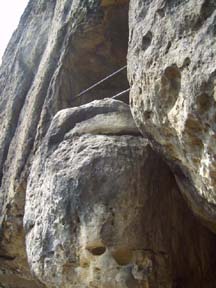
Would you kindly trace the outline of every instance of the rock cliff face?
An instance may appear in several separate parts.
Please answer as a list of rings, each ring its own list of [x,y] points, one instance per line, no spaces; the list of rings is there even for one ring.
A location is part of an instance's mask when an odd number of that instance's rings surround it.
[[[11,268],[18,277],[30,277],[26,260],[23,227],[23,217],[26,187],[28,180],[29,171],[35,151],[37,151],[55,113],[63,108],[80,105],[95,98],[99,99],[118,91],[119,87],[128,87],[127,79],[124,73],[116,78],[117,82],[105,84],[94,90],[95,94],[89,93],[79,98],[75,98],[76,94],[107,74],[126,64],[128,29],[127,21],[128,9],[128,1],[100,1],[66,0],[62,1],[44,0],[37,1],[31,0],[28,5],[23,15],[18,28],[14,34],[4,55],[0,73],[0,129],[1,133],[0,140],[0,177],[1,189],[0,193],[1,221],[1,244],[0,253],[5,264],[3,273],[11,275]],[[16,286],[20,285],[17,279]],[[28,280],[26,286],[30,286]],[[25,286],[22,282],[20,287]]]
[[[30,0],[26,9],[5,53],[0,71],[0,233],[0,287],[7,288],[43,287],[52,288],[193,288],[216,288],[216,254],[214,175],[214,73],[215,23],[215,1],[134,1],[118,0]],[[107,98],[127,88],[128,82],[124,71],[113,79],[85,94],[78,96],[79,92],[126,64],[126,56],[128,48],[128,8],[129,12],[129,37],[128,70],[131,93],[130,98],[132,114],[128,105],[120,101]]]
[[[216,211],[216,195],[215,191],[216,183],[215,149],[216,145],[215,115],[215,89],[216,65],[214,60],[216,55],[215,29],[216,25],[216,2],[211,0],[168,1],[141,1],[131,0],[130,5],[130,34],[128,64],[129,76],[131,87],[131,105],[134,117],[141,130],[149,136],[157,147],[171,162],[179,184],[192,209],[215,231]]]

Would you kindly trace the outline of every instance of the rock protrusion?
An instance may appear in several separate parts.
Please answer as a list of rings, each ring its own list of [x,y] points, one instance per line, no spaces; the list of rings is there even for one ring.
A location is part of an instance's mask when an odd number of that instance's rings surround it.
[[[40,150],[35,156],[28,183],[24,222],[25,226],[28,261],[34,275],[48,287],[74,287],[120,288],[159,287],[168,288],[182,283],[184,288],[199,287],[214,287],[213,275],[215,271],[214,261],[216,237],[201,225],[189,210],[180,194],[174,178],[167,166],[151,148],[147,140],[142,137],[135,126],[128,106],[120,101],[105,98],[79,107],[59,111],[54,118]],[[197,268],[200,262],[206,268],[198,272]]]
[[[170,163],[180,185],[182,192],[193,210],[212,231],[216,232],[216,195],[215,191],[216,183],[216,169],[215,160],[216,148],[215,110],[216,106],[215,97],[216,69],[215,65],[216,47],[215,35],[216,17],[216,6],[215,1],[197,1],[193,0],[185,1],[132,1],[130,3],[130,13],[129,20],[130,32],[133,36],[129,44],[128,63],[129,81],[131,85],[130,96],[130,101],[133,115],[136,122],[143,134],[148,136],[155,148],[162,153]],[[151,41],[144,41],[149,44],[147,50],[143,49],[143,37],[149,40],[149,30],[152,36]],[[140,17],[140,10],[145,12]]]

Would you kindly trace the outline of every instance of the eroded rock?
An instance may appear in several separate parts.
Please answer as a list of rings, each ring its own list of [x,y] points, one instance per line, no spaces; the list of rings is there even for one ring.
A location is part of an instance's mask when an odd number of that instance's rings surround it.
[[[112,95],[128,87],[125,71],[116,77],[113,82],[107,82],[82,97],[76,97],[79,92],[114,71],[125,65],[128,39],[128,1],[124,0],[55,0],[31,0],[5,53],[0,71],[0,224],[1,229],[0,262],[0,286],[7,288],[41,287],[82,288],[158,287],[215,288],[215,236],[200,224],[183,200],[172,174],[167,166],[139,133],[133,121],[128,106],[118,101],[108,100],[94,102],[81,107],[69,108]],[[212,84],[196,86],[195,75],[206,75],[208,81],[213,66],[200,63],[196,59],[208,60],[214,38],[209,36],[213,31],[211,27],[214,23],[214,2],[172,1],[162,1],[157,13],[166,25],[159,21],[158,36],[167,48],[161,47],[160,54],[155,50],[156,60],[160,61],[161,51],[165,51],[170,62],[166,65],[161,61],[161,75],[159,89],[164,96],[165,104],[156,97],[152,105],[157,109],[162,109],[159,120],[167,113],[172,120],[170,112],[178,101],[187,76],[193,75],[194,91],[200,91],[198,105],[205,115],[215,110],[211,98]],[[148,12],[157,8],[158,1],[131,1],[131,28],[136,21],[136,29],[131,29],[130,41],[129,68],[132,90],[132,95],[136,95],[138,80],[143,67],[143,58],[155,42],[155,33],[148,25],[154,26],[154,13]],[[185,196],[192,198],[193,209],[208,220],[214,222],[214,207],[205,204],[206,199],[200,204],[196,191]],[[181,141],[191,141],[191,129],[199,133],[203,129],[193,116],[187,118],[186,135]],[[191,184],[182,172],[187,170],[178,158],[175,171],[181,184]],[[183,48],[190,33],[197,42],[197,56]],[[163,35],[163,27],[172,26],[176,19],[185,20],[173,28],[169,42]],[[138,113],[143,106],[135,98],[134,105],[140,109],[132,109],[140,129],[144,131]],[[172,40],[176,33],[185,40],[174,50]],[[167,132],[157,143],[169,136],[170,126],[166,123],[159,132]],[[196,15],[203,15],[190,26],[192,7]],[[195,138],[196,148],[191,153],[200,153],[199,148],[202,144]],[[147,14],[148,18],[146,31],[143,30],[143,20]],[[147,119],[151,119],[152,113],[148,108],[144,114]],[[27,193],[24,225],[23,231],[23,222],[26,188]],[[163,151],[168,155],[175,145],[170,146]],[[185,51],[184,60],[177,51]],[[177,56],[182,65],[172,61]],[[200,34],[192,34],[195,26]],[[201,33],[207,26],[206,37]],[[146,57],[150,66],[153,58]],[[198,74],[202,67],[206,73]],[[153,77],[146,80],[146,86]],[[137,17],[133,18],[133,8]],[[203,49],[202,40],[207,50]],[[143,54],[139,50],[140,43]],[[213,211],[206,213],[211,207]],[[185,77],[183,71],[188,71]],[[191,69],[197,73],[192,74]]]
[[[216,239],[206,228],[202,227],[189,210],[179,193],[176,183],[169,169],[150,147],[147,140],[140,136],[131,116],[128,106],[120,101],[106,99],[102,101],[95,101],[80,107],[62,110],[55,116],[39,153],[35,156],[28,183],[24,222],[25,227],[28,261],[34,275],[48,287],[96,288],[181,287],[214,287]]]
[[[167,1],[138,1],[132,0],[130,4],[130,33],[128,63],[129,78],[131,85],[131,108],[137,124],[143,133],[148,135],[156,149],[162,151],[166,158],[171,160],[172,166],[183,192],[193,210],[215,231],[216,211],[215,175],[216,171],[215,160],[216,146],[215,115],[215,77],[216,73],[215,58],[216,44],[215,37],[216,15],[216,2],[209,0],[193,1]]]
[[[34,155],[40,145],[53,117],[59,110],[84,103],[107,96],[111,97],[123,87],[128,87],[126,71],[117,76],[114,83],[109,82],[101,86],[92,93],[87,93],[81,97],[75,97],[78,93],[122,66],[126,65],[126,60],[128,33],[128,1],[114,1],[108,5],[98,0],[85,1],[81,0],[30,0],[17,29],[13,35],[4,55],[0,71],[0,207],[0,225],[1,237],[0,255],[4,256],[0,260],[0,267],[2,274],[0,272],[0,283],[7,288],[14,284],[15,288],[22,288],[26,285],[34,287],[40,285],[29,281],[32,279],[26,259],[23,225],[23,219],[25,200],[25,195],[29,172]]]

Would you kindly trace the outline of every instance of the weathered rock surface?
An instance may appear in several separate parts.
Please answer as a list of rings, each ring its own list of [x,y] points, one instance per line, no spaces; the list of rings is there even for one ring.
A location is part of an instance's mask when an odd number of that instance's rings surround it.
[[[130,33],[128,63],[129,79],[131,86],[131,108],[137,124],[144,134],[148,134],[154,144],[172,163],[173,169],[184,194],[193,210],[216,232],[216,160],[216,138],[215,121],[216,113],[215,92],[216,64],[215,60],[216,54],[216,4],[215,0],[163,1],[156,0],[150,1],[141,1],[131,0],[129,21],[130,27]]]
[[[95,101],[80,107],[61,110],[54,118],[42,145],[34,159],[27,187],[27,194],[24,220],[28,261],[34,275],[48,287],[124,288],[153,287],[215,287],[215,274],[216,237],[199,224],[187,207],[179,193],[176,183],[169,169],[150,147],[147,141],[141,137],[134,123],[127,105],[119,101],[106,99],[99,101]]]
[[[128,85],[125,72],[115,78],[115,82],[102,85],[92,93],[88,93],[79,98],[75,98],[76,94],[120,67],[126,64],[128,29],[127,23],[128,1],[68,0],[30,0],[26,9],[5,53],[0,70],[0,195],[0,209],[1,243],[0,247],[1,263],[0,283],[5,283],[5,278],[10,279],[10,285],[14,284],[16,288],[23,288],[25,280],[21,280],[27,278],[27,287],[35,285],[33,283],[29,284],[31,277],[26,259],[23,227],[23,217],[25,201],[25,194],[29,171],[35,151],[37,151],[54,115],[61,109],[86,103],[93,99],[112,95]],[[14,278],[10,277],[13,270]]]
[[[200,223],[186,204],[168,167],[137,130],[127,105],[121,102],[107,99],[82,105],[93,100],[112,96],[128,87],[125,71],[114,79],[79,97],[75,96],[82,90],[126,64],[126,57],[128,42],[128,0],[31,0],[7,48],[0,71],[0,267],[0,288],[55,288],[135,288],[193,288],[215,288],[216,236]],[[191,170],[199,166],[183,164],[182,148],[188,153],[188,164],[200,151],[197,142],[193,152],[190,145],[182,142],[191,142],[192,132],[187,130],[175,136],[176,126],[170,130],[171,119],[162,125],[161,117],[173,118],[172,113],[162,114],[155,111],[159,118],[157,124],[143,127],[142,114],[143,108],[137,96],[138,82],[143,88],[142,75],[143,66],[148,71],[143,57],[153,53],[151,42],[155,35],[152,31],[143,34],[143,25],[158,30],[163,44],[167,39],[162,32],[177,19],[185,19],[183,27],[178,22],[169,37],[173,37],[167,45],[167,57],[170,61],[168,69],[160,58],[164,48],[161,43],[160,53],[155,49],[156,60],[160,62],[152,71],[154,75],[161,64],[164,95],[170,97],[172,106],[172,97],[183,97],[175,93],[185,87],[184,110],[187,119],[189,110],[195,113],[188,101],[196,98],[194,93],[212,85],[198,85],[195,76],[199,75],[201,83],[205,74],[208,80],[214,64],[201,63],[196,65],[198,56],[185,59],[183,67],[173,66],[172,59],[176,59],[173,42],[181,52],[187,38],[192,48],[197,46],[197,53],[202,61],[209,58],[214,38],[209,36],[212,32],[210,20],[214,25],[213,10],[192,1],[163,1],[165,7],[157,10],[162,22],[155,28],[152,11],[159,6],[157,1],[131,1],[130,28],[129,73],[132,86],[133,114],[140,129],[154,136],[154,148],[165,146],[162,150],[167,158],[172,159],[170,149],[182,156],[173,161],[178,169],[178,182],[185,188],[185,195],[196,212],[214,226],[214,197],[209,185],[211,178],[198,181]],[[207,150],[203,150],[203,162],[208,149],[213,150],[211,134],[207,145],[207,141],[215,106],[211,99],[201,117],[205,118],[203,125],[209,126],[201,139]],[[193,25],[189,28],[192,5],[195,16],[202,12],[204,16],[198,18],[196,35]],[[159,110],[158,98],[151,97],[149,101]],[[185,35],[179,43],[175,38],[177,31]],[[145,52],[140,52],[138,39],[143,35],[142,45]],[[211,196],[199,197],[200,190]],[[210,191],[199,189],[199,182]],[[193,90],[187,82],[192,77]],[[213,88],[208,88],[209,100]],[[193,129],[194,122],[190,120],[189,127]],[[168,138],[171,143],[172,148],[167,148]],[[203,26],[208,30],[202,37]],[[201,96],[200,109],[205,102]],[[182,143],[173,145],[175,139]],[[151,62],[153,57],[145,57]],[[199,40],[195,46],[196,36]],[[153,93],[149,83],[148,89]],[[183,176],[187,172],[190,177]]]

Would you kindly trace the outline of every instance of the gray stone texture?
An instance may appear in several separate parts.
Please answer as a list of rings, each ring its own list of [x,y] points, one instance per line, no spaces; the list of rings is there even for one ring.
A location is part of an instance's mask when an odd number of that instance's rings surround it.
[[[27,186],[24,222],[28,262],[34,275],[48,287],[104,288],[175,287],[215,287],[214,277],[215,269],[213,257],[216,253],[216,237],[200,224],[189,210],[181,196],[174,178],[167,166],[151,148],[147,140],[141,136],[134,123],[128,106],[120,101],[105,99],[74,108],[64,109],[57,113],[52,122],[43,143],[34,158]],[[198,272],[199,260],[205,268]],[[206,252],[203,256],[200,251]]]
[[[0,255],[2,255],[2,275],[4,284],[5,278],[10,278],[12,268],[14,277],[12,282],[16,281],[16,288],[24,288],[25,277],[28,285],[31,277],[26,259],[25,244],[23,228],[23,220],[26,187],[29,173],[34,154],[40,145],[54,115],[61,109],[76,106],[88,102],[94,99],[100,99],[118,92],[119,86],[127,87],[126,71],[117,77],[115,83],[105,84],[80,98],[74,98],[77,93],[124,65],[127,51],[127,38],[128,32],[127,21],[128,5],[124,0],[119,3],[94,0],[85,1],[81,0],[30,0],[17,29],[14,33],[5,52],[0,70],[0,203],[0,215],[1,238]],[[117,31],[112,27],[118,27]]]
[[[130,1],[129,26],[128,76],[131,88],[130,103],[132,115],[129,106],[122,102],[106,98],[128,88],[126,70],[111,80],[78,98],[78,93],[126,64],[126,56],[128,48],[128,18],[129,0],[30,0],[17,29],[14,33],[4,55],[0,73],[0,288],[149,288],[215,288],[216,257],[214,171],[215,67],[215,1],[158,1]]]
[[[216,195],[215,191],[216,179],[216,167],[215,163],[216,143],[215,117],[216,105],[215,101],[216,53],[215,29],[216,25],[216,4],[214,0],[161,1],[157,0],[149,1],[141,1],[131,0],[129,17],[130,33],[128,59],[128,71],[131,88],[130,103],[135,121],[144,134],[151,138],[154,147],[165,155],[171,164],[182,191],[193,211],[214,231],[216,230],[215,222],[216,218]]]

